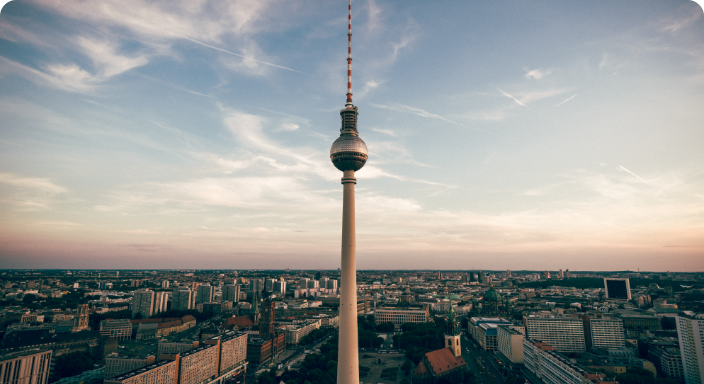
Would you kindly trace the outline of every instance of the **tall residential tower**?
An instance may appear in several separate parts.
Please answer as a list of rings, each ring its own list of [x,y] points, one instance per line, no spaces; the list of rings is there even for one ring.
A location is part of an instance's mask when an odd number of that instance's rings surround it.
[[[352,103],[351,76],[352,61],[351,50],[351,0],[348,1],[348,55],[347,62],[348,76],[345,108],[340,111],[342,121],[339,138],[333,143],[330,153],[330,157],[336,168],[343,172],[342,182],[343,186],[343,210],[341,260],[341,285],[339,315],[339,347],[337,383],[342,384],[359,384],[358,334],[357,323],[356,264],[355,211],[354,186],[356,182],[354,172],[362,168],[366,162],[368,155],[366,144],[358,135],[357,126],[358,109]]]

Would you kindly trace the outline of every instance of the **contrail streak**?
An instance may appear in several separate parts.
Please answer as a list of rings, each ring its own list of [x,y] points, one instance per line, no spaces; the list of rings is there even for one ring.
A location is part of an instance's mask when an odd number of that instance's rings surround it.
[[[171,33],[173,35],[190,41],[203,46],[236,56],[240,57],[244,59],[248,60],[265,65],[272,66],[278,68],[300,73],[305,74],[303,72],[290,68],[283,66],[277,65],[272,63],[261,61],[239,54],[217,47],[198,41],[189,37]]]
[[[507,97],[512,99],[517,103],[520,105],[525,107],[528,108],[528,107],[513,96],[505,92],[499,88],[497,86],[497,90],[498,90]]]
[[[619,164],[619,169],[628,173],[632,175],[645,184],[656,190],[658,193],[664,195],[662,196],[667,196],[657,188],[651,184],[649,183],[639,176],[626,168],[620,165]]]
[[[577,96],[577,94],[574,95],[568,98],[562,102],[555,106],[558,107],[570,100]]]

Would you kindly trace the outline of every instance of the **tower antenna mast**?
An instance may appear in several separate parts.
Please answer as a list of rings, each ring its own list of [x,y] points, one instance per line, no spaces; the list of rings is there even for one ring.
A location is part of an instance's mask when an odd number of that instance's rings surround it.
[[[346,102],[345,106],[348,108],[353,106],[352,97],[352,66],[351,43],[351,39],[352,35],[351,28],[351,22],[352,18],[351,9],[351,0],[348,0],[348,47],[347,68],[348,72],[347,77],[347,85]]]

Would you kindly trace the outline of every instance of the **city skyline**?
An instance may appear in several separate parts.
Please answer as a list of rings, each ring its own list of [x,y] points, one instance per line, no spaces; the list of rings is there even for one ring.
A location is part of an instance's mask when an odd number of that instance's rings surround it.
[[[355,3],[355,104],[361,108],[359,123],[372,156],[356,176],[365,182],[357,186],[357,263],[360,270],[406,269],[477,270],[526,269],[704,271],[704,112],[704,20],[700,6],[685,0],[649,4],[633,1],[597,4],[499,2],[490,4],[360,1]],[[13,1],[5,5],[0,16],[0,261],[4,268],[113,269],[117,268],[246,269],[334,269],[338,268],[340,215],[339,172],[329,163],[328,146],[338,133],[337,113],[344,100],[346,3],[243,1],[224,6],[220,3],[175,1],[167,5],[136,0],[92,2]]]

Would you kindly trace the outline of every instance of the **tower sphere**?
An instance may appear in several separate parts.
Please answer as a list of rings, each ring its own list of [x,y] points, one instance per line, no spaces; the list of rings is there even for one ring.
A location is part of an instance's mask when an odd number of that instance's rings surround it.
[[[348,170],[357,171],[363,167],[368,157],[367,147],[363,140],[354,134],[342,134],[332,145],[330,152],[330,157],[335,167],[341,171],[346,171]]]

